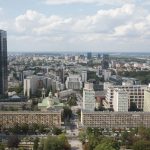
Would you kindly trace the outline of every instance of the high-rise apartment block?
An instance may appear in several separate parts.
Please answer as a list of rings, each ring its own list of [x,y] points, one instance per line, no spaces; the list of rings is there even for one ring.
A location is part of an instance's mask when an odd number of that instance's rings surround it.
[[[0,96],[7,96],[8,90],[8,81],[7,66],[7,35],[6,31],[0,30]]]
[[[128,112],[128,95],[127,91],[126,91],[122,89],[115,89],[114,94],[114,98],[113,105],[114,111],[123,112]]]
[[[94,111],[95,107],[95,92],[93,88],[93,83],[85,83],[85,85],[83,91],[83,109],[85,110]]]

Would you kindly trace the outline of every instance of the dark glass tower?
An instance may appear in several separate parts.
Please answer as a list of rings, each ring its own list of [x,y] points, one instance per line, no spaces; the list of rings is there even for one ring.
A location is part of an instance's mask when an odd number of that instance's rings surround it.
[[[0,97],[7,96],[8,92],[8,80],[7,65],[7,35],[6,31],[0,30]]]

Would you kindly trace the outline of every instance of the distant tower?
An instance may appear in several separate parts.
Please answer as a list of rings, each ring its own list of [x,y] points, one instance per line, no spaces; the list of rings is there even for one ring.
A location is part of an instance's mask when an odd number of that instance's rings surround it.
[[[110,59],[109,61],[109,55],[107,54],[103,54],[102,67],[102,69],[108,69],[109,67],[109,63]]]
[[[7,96],[8,92],[8,80],[7,65],[7,35],[6,31],[0,30],[0,96]]]
[[[44,99],[45,98],[45,94],[46,92],[44,88],[42,90],[42,98]]]
[[[93,53],[89,52],[87,54],[87,59],[91,59],[92,58],[92,54]]]

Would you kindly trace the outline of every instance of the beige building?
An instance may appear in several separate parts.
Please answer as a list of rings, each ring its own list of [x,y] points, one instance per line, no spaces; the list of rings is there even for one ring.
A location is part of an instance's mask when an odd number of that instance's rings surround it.
[[[114,111],[124,112],[128,112],[128,95],[127,91],[126,91],[122,89],[115,89],[114,94],[114,98],[113,105]]]
[[[144,112],[150,112],[150,86],[148,89],[144,91],[144,110],[143,108]]]
[[[107,105],[104,107],[113,108],[114,94],[115,89],[121,89],[127,91],[128,95],[128,106],[130,109],[130,104],[131,102],[135,102],[137,106],[138,109],[143,109],[144,103],[144,90],[147,89],[147,85],[135,85],[131,86],[117,86],[109,87],[107,88],[106,99],[108,105]]]
[[[81,114],[81,122],[82,126],[87,127],[91,127],[108,128],[117,128],[115,129],[122,128],[131,128],[143,126],[146,127],[150,127],[150,113],[138,112],[96,112],[82,111]]]
[[[25,123],[29,125],[34,124],[41,124],[49,126],[49,127],[54,126],[60,127],[61,125],[61,114],[60,110],[59,112],[52,111],[44,112],[39,112],[23,111],[14,111],[16,112],[12,111],[13,112],[5,111],[1,111],[0,114],[0,126],[2,126],[6,128],[12,127],[13,126],[18,123],[19,124],[25,124]]]

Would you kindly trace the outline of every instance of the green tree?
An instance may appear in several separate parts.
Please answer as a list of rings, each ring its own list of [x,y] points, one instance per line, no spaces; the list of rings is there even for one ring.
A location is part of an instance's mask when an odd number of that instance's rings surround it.
[[[37,136],[34,141],[33,150],[38,150],[39,142],[39,138]]]
[[[79,134],[79,140],[83,143],[85,143],[87,138],[87,135],[85,131],[81,131]]]
[[[150,142],[148,141],[140,140],[142,141],[138,141],[133,144],[133,150],[150,150]]]
[[[8,138],[7,146],[10,148],[18,148],[19,143],[20,141],[18,137],[19,136],[13,135]]]
[[[111,144],[112,143],[103,143],[101,144],[100,144],[97,146],[96,147],[94,150],[117,150],[114,148],[113,147]]]
[[[0,150],[5,150],[5,148],[3,144],[0,144]]]
[[[69,107],[65,106],[63,109],[62,117],[64,117],[61,119],[69,121],[72,116],[72,111]]]
[[[138,109],[136,103],[132,102],[131,101],[129,111],[138,111]]]
[[[62,134],[62,130],[60,128],[54,127],[53,126],[52,132],[54,135],[58,135]]]

